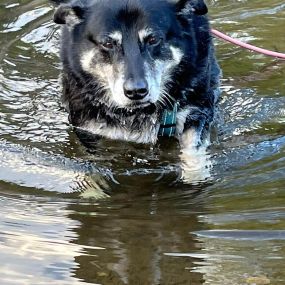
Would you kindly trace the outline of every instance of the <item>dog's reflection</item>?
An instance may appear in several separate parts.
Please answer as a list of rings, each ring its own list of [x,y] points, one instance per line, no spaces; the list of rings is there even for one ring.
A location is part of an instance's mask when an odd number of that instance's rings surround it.
[[[186,194],[170,185],[153,184],[152,177],[145,176],[131,185],[127,185],[129,192],[124,195],[115,195],[111,198],[95,203],[70,204],[69,209],[72,213],[72,219],[80,222],[80,227],[74,229],[78,237],[72,242],[86,246],[83,254],[75,257],[76,266],[72,270],[72,275],[85,282],[103,284],[191,284],[203,284],[203,277],[201,273],[191,271],[195,266],[195,258],[179,258],[171,255],[177,253],[196,252],[197,245],[190,232],[202,228],[197,219],[196,213],[202,211],[200,203],[194,203],[196,194]],[[96,247],[103,248],[96,251]]]
[[[71,187],[74,192],[79,193],[81,198],[91,198],[98,199],[107,198],[121,191],[125,192],[125,188],[129,185],[139,183],[148,176],[149,183],[160,183],[162,187],[169,185],[175,186],[179,184],[180,187],[203,184],[211,180],[211,170],[212,166],[211,157],[206,147],[194,148],[183,148],[182,152],[178,146],[177,148],[175,143],[167,141],[162,141],[160,145],[151,149],[144,146],[139,152],[137,145],[124,143],[101,140],[85,132],[79,131],[77,134],[87,153],[86,157],[90,163],[95,165],[102,162],[102,156],[106,155],[106,161],[110,159],[107,169],[107,165],[100,169],[96,168],[88,173],[81,175],[75,177]]]

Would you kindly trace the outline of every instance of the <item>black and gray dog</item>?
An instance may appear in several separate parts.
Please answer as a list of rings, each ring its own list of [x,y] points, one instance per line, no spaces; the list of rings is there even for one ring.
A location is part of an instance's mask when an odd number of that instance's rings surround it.
[[[206,16],[207,8],[203,0],[77,0],[71,1],[53,1],[57,2],[66,2],[58,7],[54,16],[55,23],[63,24],[61,46],[63,101],[70,115],[70,122],[79,128],[104,137],[141,143],[155,143],[160,135],[173,136],[177,137],[184,148],[201,146],[207,140],[209,131],[214,115],[219,92],[220,69],[216,61],[208,21]]]

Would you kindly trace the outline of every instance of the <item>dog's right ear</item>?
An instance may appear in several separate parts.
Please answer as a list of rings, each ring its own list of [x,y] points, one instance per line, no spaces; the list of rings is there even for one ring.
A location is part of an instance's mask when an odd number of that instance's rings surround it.
[[[85,12],[84,8],[83,8],[79,6],[73,6],[62,4],[57,9],[54,15],[54,22],[58,24],[66,24],[70,26],[72,26],[78,23],[83,19],[84,19]]]

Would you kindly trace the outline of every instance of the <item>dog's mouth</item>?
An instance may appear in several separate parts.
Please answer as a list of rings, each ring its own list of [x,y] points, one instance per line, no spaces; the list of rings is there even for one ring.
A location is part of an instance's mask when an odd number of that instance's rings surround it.
[[[134,102],[129,106],[127,107],[130,109],[144,108],[149,106],[154,103],[149,102],[151,101],[144,102],[138,101],[139,102]]]
[[[121,110],[121,111],[125,110],[125,112],[123,113],[131,115],[133,114],[140,113],[153,114],[157,109],[157,108],[156,104],[149,102],[140,102],[142,103],[136,102],[138,103],[135,103],[130,106],[123,108],[119,108],[116,110]]]

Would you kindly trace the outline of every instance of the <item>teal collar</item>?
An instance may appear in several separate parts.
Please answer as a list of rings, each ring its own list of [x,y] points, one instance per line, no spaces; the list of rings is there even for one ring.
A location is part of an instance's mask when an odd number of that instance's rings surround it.
[[[158,134],[158,136],[171,137],[175,136],[176,130],[177,117],[178,105],[180,103],[176,102],[174,105],[172,110],[165,109],[163,113],[160,126]]]

